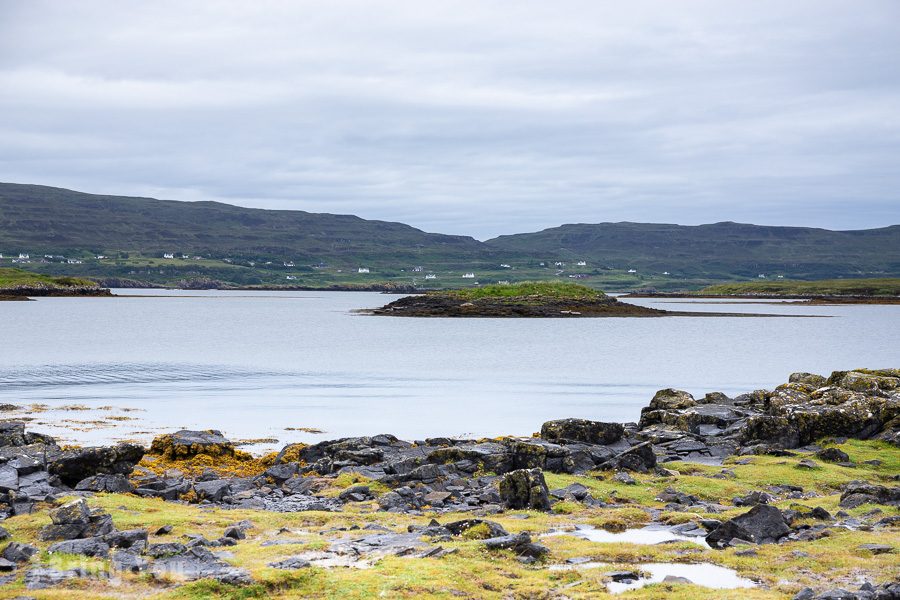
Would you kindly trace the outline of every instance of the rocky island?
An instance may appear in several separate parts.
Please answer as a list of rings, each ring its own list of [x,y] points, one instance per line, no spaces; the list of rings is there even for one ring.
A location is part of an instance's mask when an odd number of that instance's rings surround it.
[[[72,277],[54,277],[30,272],[15,268],[6,268],[0,267],[0,300],[24,300],[30,297],[63,296],[112,296],[111,291],[90,280]]]
[[[611,317],[638,316],[663,316],[668,312],[620,302],[598,290],[576,284],[552,282],[523,282],[509,285],[501,284],[454,290],[431,291],[423,294],[408,296],[392,302],[381,308],[365,312],[376,315],[419,317]]]
[[[627,590],[629,598],[887,599],[900,597],[897,556],[900,534],[900,369],[857,369],[824,376],[797,372],[782,386],[729,397],[716,391],[699,398],[672,388],[657,392],[634,424],[568,418],[544,423],[534,436],[487,439],[431,438],[405,441],[386,434],[286,446],[279,452],[257,457],[244,453],[218,431],[180,431],[156,437],[148,449],[127,441],[112,447],[66,447],[16,421],[0,421],[0,597],[68,598],[372,598],[599,598]]]

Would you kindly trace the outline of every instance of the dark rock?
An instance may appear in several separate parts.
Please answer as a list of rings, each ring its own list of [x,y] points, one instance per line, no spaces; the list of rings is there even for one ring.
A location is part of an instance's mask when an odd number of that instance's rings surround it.
[[[742,497],[737,497],[733,499],[733,504],[736,506],[752,506],[760,504],[768,504],[776,499],[775,497],[765,492],[757,491],[753,491]]]
[[[612,477],[612,481],[628,485],[636,485],[637,481],[630,475],[624,471],[619,471]]]
[[[496,538],[510,535],[507,531],[498,523],[492,521],[479,519],[466,519],[449,523],[443,526],[453,535],[461,535],[474,527],[483,526],[487,529],[487,538]]]
[[[543,474],[540,469],[521,469],[507,473],[501,478],[499,486],[501,500],[507,508],[520,509],[550,510],[550,504],[547,486]]]
[[[92,447],[80,448],[63,451],[48,462],[48,471],[52,474],[57,476],[67,485],[73,486],[85,479],[94,475],[103,474],[119,474],[126,475],[131,473],[135,465],[140,461],[144,454],[144,448],[140,445],[129,443],[121,443],[113,447]]]
[[[187,551],[187,546],[183,544],[175,542],[168,542],[170,543],[151,544],[147,549],[147,554],[152,557],[157,558],[161,558],[169,556],[181,555]]]
[[[859,549],[868,551],[875,555],[879,554],[894,553],[894,547],[889,545],[883,544],[867,543],[869,544],[863,544],[859,546]]]
[[[149,537],[148,531],[144,529],[139,528],[129,530],[112,532],[105,535],[103,540],[112,547],[125,549],[134,548],[143,549],[147,545]]]
[[[726,546],[736,538],[758,544],[773,543],[789,534],[790,530],[781,511],[773,506],[761,504],[756,506],[746,513],[724,522],[706,537],[707,543],[714,548],[722,548]]]
[[[297,557],[290,557],[279,561],[271,563],[268,566],[279,569],[299,569],[308,567],[312,564],[307,560]]]
[[[110,546],[100,538],[88,538],[86,539],[80,539],[63,541],[51,545],[47,550],[51,553],[77,554],[92,557],[106,558],[109,554]]]
[[[357,485],[346,488],[338,496],[339,499],[347,502],[359,502],[372,499],[373,497],[369,487],[365,485]]]
[[[118,551],[112,554],[111,561],[112,567],[118,571],[136,573],[144,571],[149,567],[149,562],[139,555],[132,552]]]
[[[56,508],[49,511],[49,515],[53,524],[59,525],[68,524],[75,524],[86,525],[90,522],[91,512],[89,507],[84,499],[78,499]]]
[[[156,530],[155,535],[160,536],[167,535],[171,533],[173,529],[173,525],[165,525]]]
[[[849,483],[844,487],[839,504],[843,508],[854,508],[867,503],[900,506],[900,487],[888,488],[884,486],[870,484],[866,482],[855,481]]]
[[[164,456],[170,459],[181,459],[188,458],[201,454],[212,456],[233,456],[235,452],[234,445],[222,435],[221,431],[215,430],[196,431],[192,430],[181,430],[175,433],[158,436],[151,443],[150,453]]]
[[[237,540],[241,540],[246,538],[246,534],[244,528],[236,525],[234,525],[226,528],[224,532],[223,537],[232,539]]]
[[[15,563],[20,563],[29,561],[31,557],[38,553],[38,548],[32,545],[19,542],[10,542],[0,555],[0,557]]]
[[[510,549],[518,555],[537,559],[547,554],[550,550],[543,545],[532,543],[530,535],[526,532],[518,534],[502,536],[483,540],[482,543],[487,550],[503,550]]]
[[[16,421],[0,421],[0,446],[22,446],[26,444],[25,435],[25,423]]]
[[[602,469],[617,469],[634,471],[645,473],[653,469],[656,465],[656,457],[654,453],[650,442],[642,442],[616,455],[598,466]]]
[[[70,579],[83,577],[87,577],[88,573],[80,569],[72,569],[63,571],[50,568],[42,568],[29,569],[25,574],[24,581],[26,589],[43,589],[58,585]]]
[[[228,480],[221,479],[194,483],[193,489],[197,495],[198,500],[207,500],[215,503],[219,503],[232,494],[231,484]]]
[[[103,475],[93,475],[78,482],[74,488],[75,490],[114,493],[130,493],[136,488],[128,479],[124,474],[105,474]]]
[[[631,583],[640,579],[640,573],[633,571],[611,571],[603,574],[613,582],[624,583]]]
[[[819,459],[826,462],[845,463],[851,462],[849,455],[837,448],[831,447],[819,451],[815,454]]]
[[[572,441],[604,445],[612,444],[620,440],[624,432],[624,425],[617,423],[607,423],[582,419],[570,418],[545,422],[541,427],[540,437],[544,440],[565,442]]]

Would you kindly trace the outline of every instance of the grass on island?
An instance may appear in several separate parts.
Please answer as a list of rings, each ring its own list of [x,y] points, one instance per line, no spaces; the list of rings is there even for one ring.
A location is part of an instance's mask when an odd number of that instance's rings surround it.
[[[526,297],[539,297],[544,299],[585,301],[590,300],[600,300],[606,298],[606,294],[599,290],[573,283],[553,281],[540,282],[529,281],[517,283],[489,285],[473,288],[435,292],[439,294],[450,294],[462,300],[499,299]]]
[[[205,580],[177,586],[175,581],[157,581],[145,574],[118,573],[111,581],[80,579],[47,590],[25,590],[20,569],[15,581],[0,588],[0,599],[24,595],[46,600],[78,600],[131,597],[197,600],[204,598],[321,598],[349,600],[378,597],[427,599],[478,598],[625,598],[643,600],[660,598],[690,600],[727,598],[737,600],[789,598],[803,587],[825,588],[864,578],[879,583],[893,579],[896,572],[896,554],[875,554],[859,546],[867,543],[896,544],[897,530],[894,526],[870,531],[834,529],[820,540],[756,546],[756,555],[739,555],[740,547],[716,551],[687,542],[651,545],[593,542],[567,535],[536,537],[555,528],[571,529],[579,522],[616,530],[644,525],[652,518],[647,509],[662,510],[661,520],[673,524],[705,518],[724,519],[749,510],[731,506],[733,497],[774,484],[792,483],[818,495],[800,500],[786,499],[776,503],[780,509],[822,507],[833,514],[839,510],[840,487],[855,478],[889,486],[900,467],[900,451],[885,442],[851,440],[836,446],[849,454],[856,466],[850,467],[816,461],[820,467],[810,472],[796,467],[803,454],[792,457],[758,456],[729,458],[722,467],[677,461],[664,465],[676,473],[670,477],[635,474],[636,486],[613,481],[611,472],[571,475],[545,473],[551,489],[578,482],[610,506],[595,509],[575,502],[559,502],[551,512],[512,511],[488,517],[513,533],[528,531],[551,549],[549,559],[534,566],[521,565],[511,551],[487,552],[477,539],[457,538],[439,544],[456,552],[442,558],[388,557],[366,568],[312,568],[281,572],[267,564],[299,553],[327,549],[330,539],[363,535],[361,531],[340,531],[335,528],[363,527],[374,522],[396,532],[406,532],[409,525],[425,525],[434,517],[444,524],[472,514],[437,514],[426,507],[422,516],[381,512],[372,501],[347,505],[343,511],[283,513],[182,504],[119,494],[95,494],[88,502],[110,513],[119,529],[175,527],[169,536],[151,535],[150,542],[185,541],[187,533],[216,537],[229,525],[246,518],[254,523],[246,539],[227,549],[232,554],[224,561],[249,570],[256,582],[246,586],[232,586]],[[761,587],[724,591],[683,584],[656,584],[615,597],[606,591],[607,572],[639,568],[649,562],[712,563],[737,570],[737,574],[761,582]],[[668,487],[725,505],[725,513],[671,512],[656,497]],[[35,543],[44,551],[50,543],[33,541],[40,527],[50,522],[46,509],[4,520],[13,540]],[[109,567],[106,560],[43,553],[38,560],[56,568],[76,565],[103,572]],[[600,568],[551,568],[577,556],[605,564]],[[846,510],[857,518],[877,508],[886,517],[900,514],[896,507],[868,505]],[[359,476],[334,479],[335,488],[366,481]],[[297,544],[271,545],[265,541],[295,539]]]
[[[0,288],[11,288],[23,286],[29,286],[54,287],[63,288],[85,286],[96,287],[95,283],[89,280],[75,277],[63,276],[50,276],[31,272],[16,268],[10,268],[0,267]]]
[[[875,279],[846,279],[809,281],[785,280],[716,284],[700,290],[699,294],[720,295],[765,294],[857,296],[900,296],[900,278],[879,278]]]

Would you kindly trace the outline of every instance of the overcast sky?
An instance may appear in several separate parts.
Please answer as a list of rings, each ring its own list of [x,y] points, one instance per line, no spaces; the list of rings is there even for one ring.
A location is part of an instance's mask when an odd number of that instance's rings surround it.
[[[0,181],[45,184],[92,192],[188,200],[217,200],[245,206],[356,214],[368,218],[402,221],[430,231],[488,237],[575,222],[632,221],[696,224],[727,220],[848,229],[900,224],[900,2],[893,0],[542,1],[270,2],[0,0]]]

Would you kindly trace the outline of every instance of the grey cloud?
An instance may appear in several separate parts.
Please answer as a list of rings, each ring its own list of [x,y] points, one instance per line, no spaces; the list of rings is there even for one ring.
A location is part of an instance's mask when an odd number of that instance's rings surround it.
[[[406,222],[429,230],[483,237],[577,222],[620,220],[698,223],[725,220],[847,228],[879,226],[899,222],[900,76],[895,64],[900,48],[895,32],[900,10],[895,2],[796,1],[580,2],[232,2],[76,3],[0,0],[0,180],[57,185],[93,192],[144,195],[187,200],[214,199],[242,205],[343,213]]]

